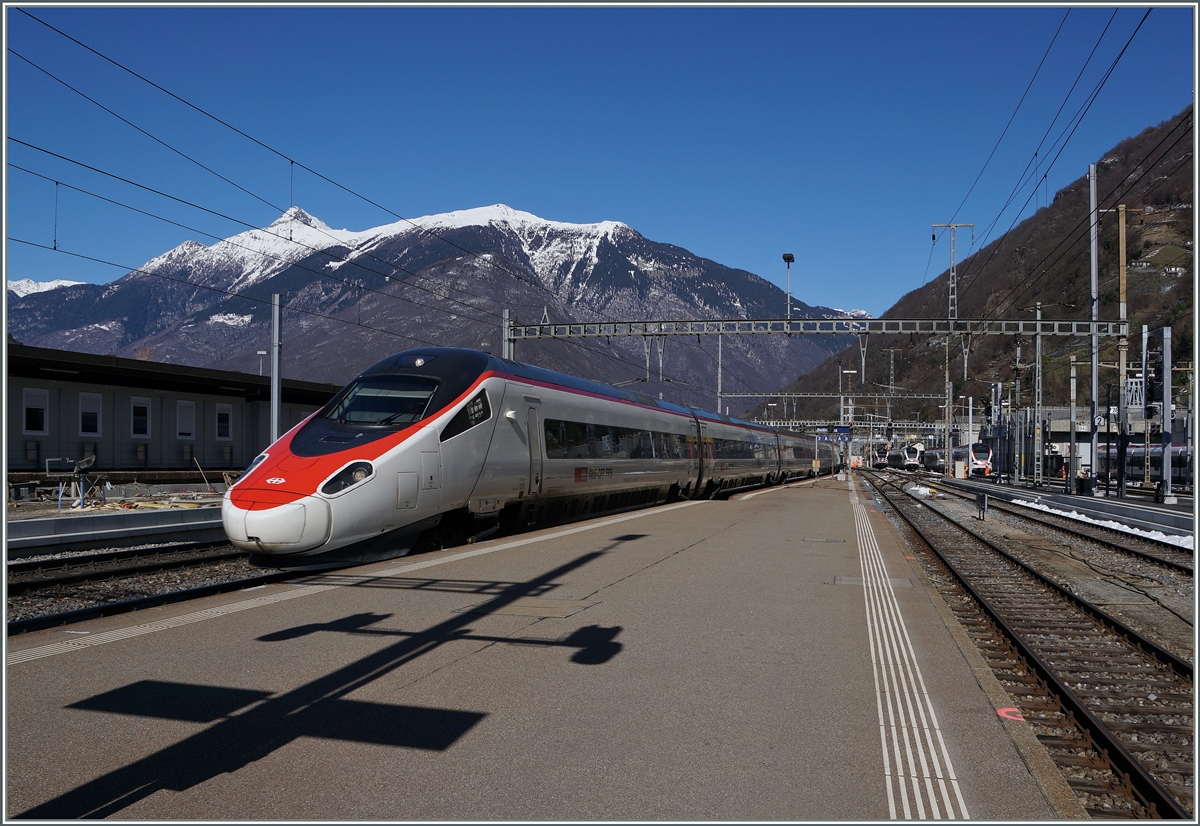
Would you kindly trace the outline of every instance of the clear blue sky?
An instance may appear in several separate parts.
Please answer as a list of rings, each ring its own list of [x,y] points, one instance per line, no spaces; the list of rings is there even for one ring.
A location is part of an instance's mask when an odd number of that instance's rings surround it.
[[[499,203],[562,222],[622,221],[651,238],[785,284],[784,252],[793,252],[792,291],[803,302],[878,312],[949,266],[949,239],[931,245],[932,223],[974,223],[982,245],[1081,175],[1114,144],[1178,113],[1194,100],[1195,26],[1192,7],[1146,7],[946,8],[28,8],[30,13],[274,149],[405,218]],[[256,226],[266,226],[292,202],[336,228],[364,229],[396,219],[222,127],[7,5],[6,137],[7,277],[108,282],[126,271],[15,243],[13,237],[134,267],[190,238],[211,245],[212,238],[104,203],[13,168],[13,164],[223,238],[247,227],[143,192],[16,143],[13,137]],[[189,163],[35,69],[13,51],[263,199],[257,200]],[[971,249],[966,229],[957,243],[960,261]],[[1040,172],[1025,172],[1039,147]],[[1075,120],[1111,68],[1087,113]]]

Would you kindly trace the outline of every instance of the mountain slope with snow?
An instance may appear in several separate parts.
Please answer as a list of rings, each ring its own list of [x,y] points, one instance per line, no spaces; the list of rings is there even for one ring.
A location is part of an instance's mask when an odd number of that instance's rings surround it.
[[[78,282],[60,279],[47,282],[38,282],[28,278],[6,282],[6,290],[14,293],[20,298],[31,294],[43,292],[60,288],[78,285],[83,282]]]
[[[296,206],[268,226],[244,232],[208,246],[189,240],[109,285],[86,285],[9,297],[10,330],[22,343],[228,369],[257,369],[257,351],[268,346],[270,296],[281,293],[285,307],[285,368],[315,380],[343,383],[362,367],[391,352],[427,343],[499,350],[500,310],[508,308],[516,322],[554,321],[673,320],[700,318],[783,318],[787,296],[774,285],[747,271],[729,268],[672,245],[652,241],[616,220],[583,225],[551,221],[501,204],[398,221],[361,231],[335,230]],[[539,342],[520,345],[518,357],[553,368],[612,381],[640,378],[650,389],[686,403],[704,403],[715,383],[715,341],[653,343],[664,348],[664,383],[646,379],[646,351],[641,340],[606,342]],[[777,389],[781,370],[794,376],[822,361],[839,342],[829,337],[761,337],[752,344],[727,337],[724,353],[728,392]],[[832,308],[809,307],[794,299],[792,316],[826,318],[848,315]]]

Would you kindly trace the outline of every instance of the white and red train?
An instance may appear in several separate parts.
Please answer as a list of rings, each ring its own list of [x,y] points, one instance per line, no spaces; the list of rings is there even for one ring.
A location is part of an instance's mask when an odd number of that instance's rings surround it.
[[[472,350],[429,347],[393,355],[368,368],[321,409],[289,431],[257,457],[224,497],[222,513],[225,530],[234,545],[256,553],[255,562],[278,567],[313,569],[403,556],[417,544],[454,544],[487,535],[501,527],[514,530],[557,523],[684,498],[706,497],[831,471],[833,459],[829,446],[806,436],[669,403],[636,392],[546,370]]]
[[[904,445],[900,445],[889,451],[886,458],[888,466],[892,468],[911,471],[919,470],[922,465],[922,457],[925,450],[923,443],[915,443]]]
[[[969,446],[964,445],[953,448],[951,453],[953,463],[962,462],[966,464],[968,475],[973,476],[990,476],[992,471],[992,450],[986,443],[978,442]],[[921,463],[926,470],[942,473],[946,472],[945,449],[928,449],[923,452]]]

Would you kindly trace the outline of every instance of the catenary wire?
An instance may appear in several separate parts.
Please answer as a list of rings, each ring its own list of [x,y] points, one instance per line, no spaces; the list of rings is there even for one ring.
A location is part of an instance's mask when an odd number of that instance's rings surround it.
[[[194,289],[201,289],[260,304],[270,305],[271,301],[208,285],[201,284],[114,262],[98,257],[81,254],[8,235],[7,241],[125,270],[126,272],[147,275],[184,285]],[[345,324],[365,330],[411,341],[428,346],[442,346],[434,342],[334,316],[290,306],[286,310],[320,319]],[[588,352],[617,362],[621,365],[641,371],[641,366],[616,354],[610,354],[598,349],[588,348]],[[670,378],[671,383],[704,391],[710,388],[677,378]],[[565,339],[571,344],[581,345],[583,343]]]
[[[107,62],[137,78],[190,108],[281,158],[313,175],[400,220],[406,221],[421,231],[449,245],[474,258],[482,264],[496,269],[557,299],[556,295],[541,283],[527,279],[521,275],[497,264],[489,258],[469,250],[372,200],[281,152],[138,73],[23,9],[17,9],[28,17]],[[700,346],[699,351],[712,361],[716,361]]]
[[[279,212],[284,212],[284,208],[253,192],[209,167],[112,110],[23,55],[10,48],[8,51],[66,88],[167,149],[253,198]],[[359,256],[369,258],[394,269],[400,269],[368,252]],[[327,237],[336,244],[339,239],[318,227],[309,227]],[[446,289],[464,295],[472,295],[469,291],[445,284]],[[499,315],[481,308],[475,308],[498,319]],[[422,277],[416,273],[407,273],[415,278]],[[251,227],[250,222],[238,221],[246,226]],[[356,260],[355,265],[367,270]]]
[[[329,259],[351,264],[373,275],[391,277],[399,273],[420,278],[418,274],[392,264],[367,253],[366,256],[388,267],[391,272],[381,272],[365,266],[355,259],[335,255],[326,248],[314,247],[301,241],[272,232],[267,228],[258,227],[251,223],[208,208],[190,201],[43,148],[11,136],[7,136],[10,141],[120,182],[242,226],[250,230],[258,231],[310,250],[313,254],[320,253],[326,255]],[[426,309],[439,310],[437,308],[357,284],[350,284],[358,289],[376,293]],[[500,315],[485,308],[466,305],[456,299],[450,299],[460,306],[466,307],[500,320]],[[176,224],[181,227],[218,240],[229,240],[201,230]],[[344,283],[351,283],[326,273],[312,271],[326,278]],[[411,285],[432,295],[435,291],[417,284]],[[176,223],[160,216],[150,213],[142,213],[170,223]],[[75,187],[70,187],[98,198],[104,197]],[[49,180],[53,178],[25,169],[26,171]],[[135,208],[113,201],[117,205]],[[454,291],[469,294],[462,290]],[[336,242],[334,236],[328,236]]]
[[[121,264],[97,257],[69,251],[60,247],[56,249],[40,243],[7,235],[7,241],[125,270],[128,273],[142,274],[185,285],[191,288],[205,290],[253,302],[270,306],[271,301],[212,286],[189,281],[155,272]],[[349,325],[430,346],[439,346],[434,343],[415,337],[309,310],[288,306],[288,311]]]
[[[1142,18],[1118,54],[1113,60],[1102,78],[1085,101],[1084,105],[1073,119],[1074,125],[1062,141],[1058,151],[1047,166],[1044,175],[1054,166],[1095,102],[1113,72],[1149,16],[1149,9]],[[1025,209],[1037,190],[1036,186],[1033,191],[1022,205],[1021,209],[997,244],[992,253],[979,268],[981,274],[986,266],[998,252],[1003,243],[1003,238],[1007,236],[1020,219],[1020,212]],[[974,278],[970,283],[965,283],[959,295],[960,299],[968,292],[975,282]],[[1016,191],[1016,189],[1002,209],[1001,214],[1011,203]],[[964,282],[967,277],[967,273],[963,273]]]
[[[953,223],[981,179],[1021,108],[1041,71],[1071,11],[1069,8],[1061,20],[1057,29],[1022,95],[984,164],[959,206],[953,214],[948,223]]]

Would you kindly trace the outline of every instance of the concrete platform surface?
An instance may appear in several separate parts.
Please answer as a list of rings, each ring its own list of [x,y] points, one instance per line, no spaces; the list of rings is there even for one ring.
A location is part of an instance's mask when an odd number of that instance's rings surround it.
[[[234,819],[384,819],[723,820],[1051,819],[1064,816],[1060,777],[1039,760],[1026,725],[997,715],[1005,700],[960,646],[961,634],[860,484],[825,479],[714,502],[681,503],[343,571],[335,574],[9,638],[7,650],[7,818]]]

